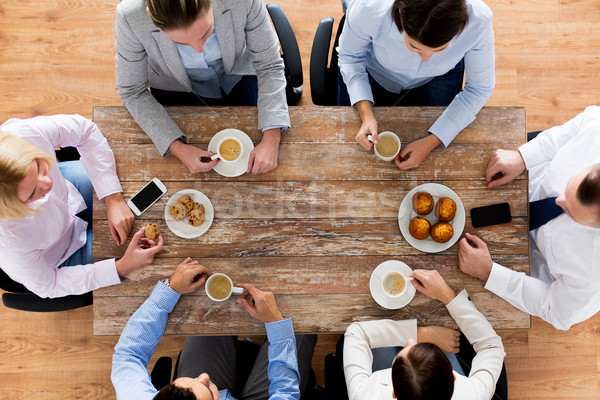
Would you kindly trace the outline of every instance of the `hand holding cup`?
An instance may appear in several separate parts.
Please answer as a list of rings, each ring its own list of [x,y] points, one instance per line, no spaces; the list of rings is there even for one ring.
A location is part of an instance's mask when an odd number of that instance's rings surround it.
[[[426,270],[418,269],[420,270],[415,270],[408,276],[414,278],[411,282],[416,289],[420,292],[431,298],[436,299],[447,305],[457,295],[446,283],[437,270]]]
[[[169,279],[171,288],[180,294],[189,294],[196,290],[203,285],[211,274],[209,269],[188,257],[180,264],[178,266]]]
[[[284,319],[277,306],[273,293],[259,290],[250,284],[240,284],[240,287],[245,288],[244,293],[241,298],[237,299],[237,303],[243,307],[253,317],[265,323],[276,322]]]

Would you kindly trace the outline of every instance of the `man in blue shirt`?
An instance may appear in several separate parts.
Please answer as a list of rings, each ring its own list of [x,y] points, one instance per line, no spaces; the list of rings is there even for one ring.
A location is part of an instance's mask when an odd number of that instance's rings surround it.
[[[291,319],[282,317],[272,293],[262,291],[249,284],[239,284],[246,289],[243,296],[237,299],[237,303],[247,310],[249,314],[265,323],[268,341],[264,343],[260,350],[249,378],[242,389],[235,387],[236,337],[187,337],[182,350],[177,379],[158,392],[152,384],[147,368],[148,363],[165,330],[168,316],[177,303],[181,295],[190,293],[203,286],[211,271],[188,257],[168,279],[158,282],[150,296],[130,318],[115,348],[111,377],[118,400],[133,399],[192,399],[200,400],[235,399],[231,393],[239,393],[239,399],[300,399],[300,388],[301,374],[304,387],[311,368],[311,361],[315,343],[314,335],[294,335]],[[194,280],[200,274],[200,279]]]

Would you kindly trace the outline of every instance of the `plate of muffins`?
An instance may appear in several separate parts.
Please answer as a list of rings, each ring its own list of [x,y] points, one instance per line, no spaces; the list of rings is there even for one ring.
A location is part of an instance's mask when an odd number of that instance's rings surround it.
[[[446,186],[436,183],[426,183],[413,188],[404,198],[399,208],[398,221],[401,232],[407,242],[420,251],[431,253],[444,251],[453,245],[461,236],[464,229],[466,217],[465,210],[461,200],[455,192]]]
[[[211,202],[208,197],[198,190],[190,189],[184,189],[171,196],[166,205],[164,214],[167,225],[172,232],[178,236],[184,238],[195,238],[205,233],[210,227],[213,221],[214,215],[214,210]]]

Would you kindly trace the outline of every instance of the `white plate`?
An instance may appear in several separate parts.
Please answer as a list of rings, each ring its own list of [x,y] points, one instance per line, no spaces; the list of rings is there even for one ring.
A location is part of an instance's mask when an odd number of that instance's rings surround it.
[[[403,236],[409,244],[421,251],[429,253],[441,252],[452,246],[461,236],[464,229],[466,217],[465,210],[462,202],[456,193],[451,189],[446,186],[436,183],[427,183],[418,186],[409,191],[404,198],[399,208],[398,219],[400,229]],[[435,242],[429,235],[426,239],[421,240],[414,238],[409,231],[409,225],[412,218],[418,215],[413,209],[412,202],[412,198],[414,194],[421,191],[427,192],[432,195],[435,205],[440,197],[449,197],[455,201],[457,208],[455,216],[453,220],[449,222],[453,227],[454,232],[452,238],[448,241],[444,243]],[[435,206],[433,211],[426,215],[419,215],[429,221],[431,225],[439,221],[435,215]]]
[[[170,197],[166,205],[164,213],[165,220],[170,230],[179,237],[190,239],[200,236],[206,232],[210,227],[213,221],[214,215],[214,210],[211,202],[208,197],[201,192],[193,189],[185,189],[177,192]],[[189,195],[194,201],[203,205],[205,209],[205,220],[200,226],[194,227],[187,222],[187,217],[182,220],[174,220],[170,213],[170,207],[184,195]]]
[[[241,157],[234,162],[227,163],[221,161],[214,167],[214,171],[225,177],[237,177],[247,172],[250,154],[254,148],[254,144],[248,135],[242,131],[237,129],[224,129],[213,136],[208,145],[208,151],[215,153],[217,153],[217,146],[220,140],[225,137],[230,136],[236,137],[242,143],[243,149],[243,153]]]
[[[380,306],[389,309],[397,309],[405,306],[411,302],[415,294],[416,290],[412,284],[408,281],[406,282],[407,286],[405,291],[401,296],[395,297],[390,297],[383,291],[382,284],[383,278],[390,272],[395,271],[403,273],[407,277],[413,271],[406,263],[396,260],[388,260],[378,265],[373,272],[370,279],[370,291],[373,298]]]

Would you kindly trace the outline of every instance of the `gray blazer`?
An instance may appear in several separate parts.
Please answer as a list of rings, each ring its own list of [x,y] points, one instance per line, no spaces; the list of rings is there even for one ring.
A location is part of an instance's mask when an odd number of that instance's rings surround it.
[[[146,10],[146,0],[124,0],[118,5],[115,28],[116,66],[116,78],[118,91],[124,105],[139,125],[153,141],[161,155],[166,155],[169,146],[174,140],[185,136],[166,111],[154,98],[148,90],[149,86],[154,88],[173,91],[191,92],[191,83],[173,41],[154,25]],[[258,75],[258,129],[270,126],[290,126],[285,90],[284,64],[280,54],[278,40],[268,18],[266,8],[262,0],[212,0],[215,30],[221,49],[225,73],[239,75]]]

